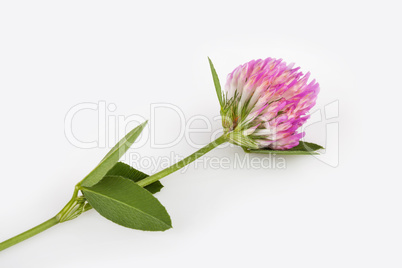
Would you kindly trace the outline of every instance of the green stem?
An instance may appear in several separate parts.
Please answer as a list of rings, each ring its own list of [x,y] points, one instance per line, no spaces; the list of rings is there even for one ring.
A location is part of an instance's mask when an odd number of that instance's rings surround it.
[[[82,197],[78,197],[78,188],[76,187],[74,191],[73,195],[70,201],[66,205],[57,215],[45,222],[31,229],[9,239],[1,243],[0,244],[0,251],[12,246],[42,232],[47,229],[59,223],[73,219],[80,215],[81,213],[86,211],[85,203],[85,199]]]
[[[1,243],[0,244],[0,251],[12,246],[29,238],[59,223],[73,219],[91,208],[91,206],[85,202],[85,197],[78,197],[79,188],[79,184],[76,185],[72,199],[67,204],[56,216],[41,224],[29,230],[7,240]],[[209,144],[184,159],[169,167],[136,183],[142,187],[144,187],[155,182],[168,175],[184,167],[223,143],[227,141],[226,135],[223,135],[218,138]]]
[[[168,175],[180,169],[189,164],[210,151],[220,145],[226,142],[228,140],[227,139],[226,135],[223,135],[218,138],[209,144],[184,159],[169,167],[136,183],[142,187],[144,187],[155,182]]]
[[[56,216],[31,229],[20,234],[1,243],[0,244],[0,251],[1,251],[16,244],[29,238],[59,223],[59,218]]]

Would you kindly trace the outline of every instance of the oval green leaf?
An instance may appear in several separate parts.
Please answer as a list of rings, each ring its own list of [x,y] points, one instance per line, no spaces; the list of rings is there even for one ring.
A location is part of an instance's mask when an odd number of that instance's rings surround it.
[[[149,192],[141,187],[131,180],[118,176],[105,176],[100,182],[93,186],[89,187],[81,187],[81,190],[90,205],[104,217],[120,225],[130,228],[147,231],[163,231],[172,227],[170,217],[163,205]]]
[[[119,162],[110,170],[109,170],[106,176],[120,176],[131,180],[135,182],[137,182],[147,177],[149,177],[150,176],[124,163],[120,162]],[[160,191],[163,187],[163,186],[160,181],[157,181],[143,188],[147,190],[153,194],[154,194]]]
[[[107,173],[119,160],[126,152],[135,141],[141,133],[147,122],[145,122],[135,128],[131,131],[114,146],[102,160],[95,169],[90,172],[80,183],[82,186],[89,187],[94,185],[100,181]]]
[[[318,154],[317,150],[323,149],[325,148],[321,146],[313,143],[300,141],[298,145],[288,150],[282,150],[262,149],[251,149],[243,148],[246,153],[271,154],[286,155],[316,155]]]

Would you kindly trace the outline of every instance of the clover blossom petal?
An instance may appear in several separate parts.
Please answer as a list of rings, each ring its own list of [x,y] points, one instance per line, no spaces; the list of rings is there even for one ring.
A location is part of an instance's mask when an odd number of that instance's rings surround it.
[[[224,101],[221,108],[222,122],[224,129],[232,143],[249,148],[265,148],[279,150],[291,149],[299,144],[300,139],[304,136],[304,132],[298,133],[298,129],[304,124],[309,117],[308,112],[315,104],[319,90],[319,84],[314,80],[308,82],[311,73],[302,74],[300,67],[294,68],[294,64],[287,64],[281,59],[268,58],[264,60],[254,60],[239,66],[227,76],[224,94]]]

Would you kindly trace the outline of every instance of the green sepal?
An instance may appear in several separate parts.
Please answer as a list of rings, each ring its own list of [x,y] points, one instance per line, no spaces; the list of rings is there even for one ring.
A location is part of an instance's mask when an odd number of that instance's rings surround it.
[[[93,186],[89,187],[80,187],[88,203],[100,214],[104,217],[120,225],[130,228],[147,231],[164,231],[172,227],[171,221],[170,217],[165,208],[150,192],[141,187],[133,181],[119,176],[105,176],[102,180]]]
[[[124,163],[120,162],[119,162],[110,170],[109,170],[106,176],[120,176],[131,180],[135,182],[137,182],[147,177],[149,177],[150,176]],[[160,181],[157,181],[153,183],[144,187],[147,190],[153,194],[157,193],[158,192],[164,187],[161,183]]]
[[[282,150],[262,149],[250,149],[243,147],[243,150],[247,153],[269,154],[290,155],[315,155],[320,154],[316,151],[325,148],[321,146],[320,145],[308,142],[304,142],[300,141],[298,145],[290,149],[286,150]]]
[[[250,136],[246,136],[242,134],[243,133],[236,131],[232,131],[234,132],[229,132],[227,135],[228,141],[232,143],[242,147],[244,150],[244,148],[248,148],[250,150],[254,150],[258,148],[256,143]]]

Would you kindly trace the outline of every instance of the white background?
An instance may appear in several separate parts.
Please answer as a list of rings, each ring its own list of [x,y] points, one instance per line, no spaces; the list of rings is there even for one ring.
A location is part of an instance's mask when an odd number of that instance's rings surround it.
[[[331,121],[339,125],[339,137],[327,139],[324,122],[306,130],[308,140],[329,145],[339,143],[329,156],[340,161],[336,168],[312,156],[286,157],[286,169],[222,169],[190,167],[184,174],[176,173],[162,180],[166,188],[156,195],[170,213],[174,228],[162,233],[143,232],[120,227],[91,211],[72,221],[58,225],[37,236],[0,253],[0,266],[5,268],[22,267],[321,267],[402,267],[402,236],[400,156],[401,58],[400,26],[402,22],[397,1],[292,1],[0,1],[0,115],[1,121],[0,240],[4,240],[48,219],[58,212],[71,196],[74,185],[92,169],[112,145],[91,149],[76,148],[66,139],[64,120],[70,108],[82,102],[115,104],[117,108],[111,115],[139,115],[150,118],[150,104],[163,102],[178,106],[186,116],[204,115],[212,119],[219,111],[206,56],[212,57],[223,84],[226,75],[239,65],[252,59],[273,57],[296,63],[318,80],[322,88],[315,110],[321,110],[332,101],[339,101],[339,116]],[[155,118],[157,140],[163,143],[178,133],[179,122],[176,113],[165,111]],[[74,129],[81,140],[95,140],[98,135],[97,113],[89,111],[76,116]],[[157,149],[147,144],[135,150],[145,156],[168,156],[171,151],[184,156],[196,150],[183,139],[171,148]],[[234,158],[235,153],[244,155],[239,148],[227,147],[214,150],[206,156]],[[212,135],[204,133],[191,136],[195,143],[208,143]],[[213,130],[219,129],[219,122],[213,122]]]

